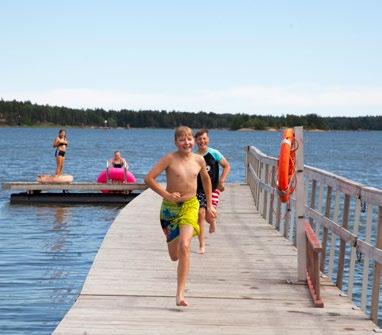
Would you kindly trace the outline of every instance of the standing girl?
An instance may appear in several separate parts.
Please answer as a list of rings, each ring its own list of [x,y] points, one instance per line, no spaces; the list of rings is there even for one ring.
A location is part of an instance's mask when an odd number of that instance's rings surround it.
[[[68,141],[66,137],[65,130],[61,129],[58,135],[55,139],[52,146],[56,148],[55,152],[56,162],[56,176],[61,176],[63,168],[66,150],[68,145]]]

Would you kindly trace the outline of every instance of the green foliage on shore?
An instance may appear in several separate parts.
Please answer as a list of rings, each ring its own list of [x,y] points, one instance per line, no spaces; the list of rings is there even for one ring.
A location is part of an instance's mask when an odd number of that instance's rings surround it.
[[[0,125],[11,126],[40,126],[44,125],[61,126],[94,127],[128,127],[173,128],[179,125],[187,125],[193,128],[225,128],[236,130],[243,128],[247,128],[259,130],[274,129],[285,127],[302,126],[306,129],[333,130],[382,130],[382,116],[348,117],[321,117],[315,114],[309,114],[301,116],[289,114],[283,116],[235,114],[221,114],[201,112],[195,113],[177,111],[141,110],[137,111],[124,109],[119,111],[99,109],[77,109],[55,106],[32,104],[31,102],[5,101],[0,99]]]

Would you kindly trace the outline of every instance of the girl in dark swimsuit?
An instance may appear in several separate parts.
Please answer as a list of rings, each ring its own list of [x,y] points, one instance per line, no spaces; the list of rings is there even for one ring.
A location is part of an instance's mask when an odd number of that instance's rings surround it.
[[[65,130],[61,129],[58,135],[55,139],[53,143],[53,147],[57,149],[55,150],[56,166],[56,176],[61,176],[62,174],[63,167],[64,163],[66,150],[68,145],[68,141],[66,137]]]

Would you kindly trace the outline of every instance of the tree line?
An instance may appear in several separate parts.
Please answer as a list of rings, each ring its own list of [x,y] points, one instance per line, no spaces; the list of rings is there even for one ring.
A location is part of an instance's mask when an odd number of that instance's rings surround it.
[[[201,111],[196,113],[178,111],[154,110],[135,110],[123,109],[119,110],[89,109],[78,109],[56,106],[32,104],[28,101],[6,101],[0,99],[0,125],[9,126],[45,126],[49,125],[56,126],[99,127],[131,127],[142,128],[146,127],[155,128],[173,128],[180,125],[187,125],[193,128],[221,128],[236,130],[243,128],[248,128],[257,130],[276,129],[284,127],[302,126],[306,129],[333,130],[382,130],[382,116],[344,117],[322,117],[316,114],[308,114],[300,116],[291,114],[281,115],[283,116],[236,114],[219,114]]]

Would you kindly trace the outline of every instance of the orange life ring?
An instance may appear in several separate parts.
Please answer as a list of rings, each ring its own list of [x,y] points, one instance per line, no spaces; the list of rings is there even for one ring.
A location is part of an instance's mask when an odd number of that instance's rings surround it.
[[[293,192],[295,187],[294,183],[295,179],[295,141],[294,130],[291,128],[287,128],[283,134],[283,138],[281,142],[278,163],[278,173],[277,186],[279,195],[281,202],[288,202],[290,196]]]

